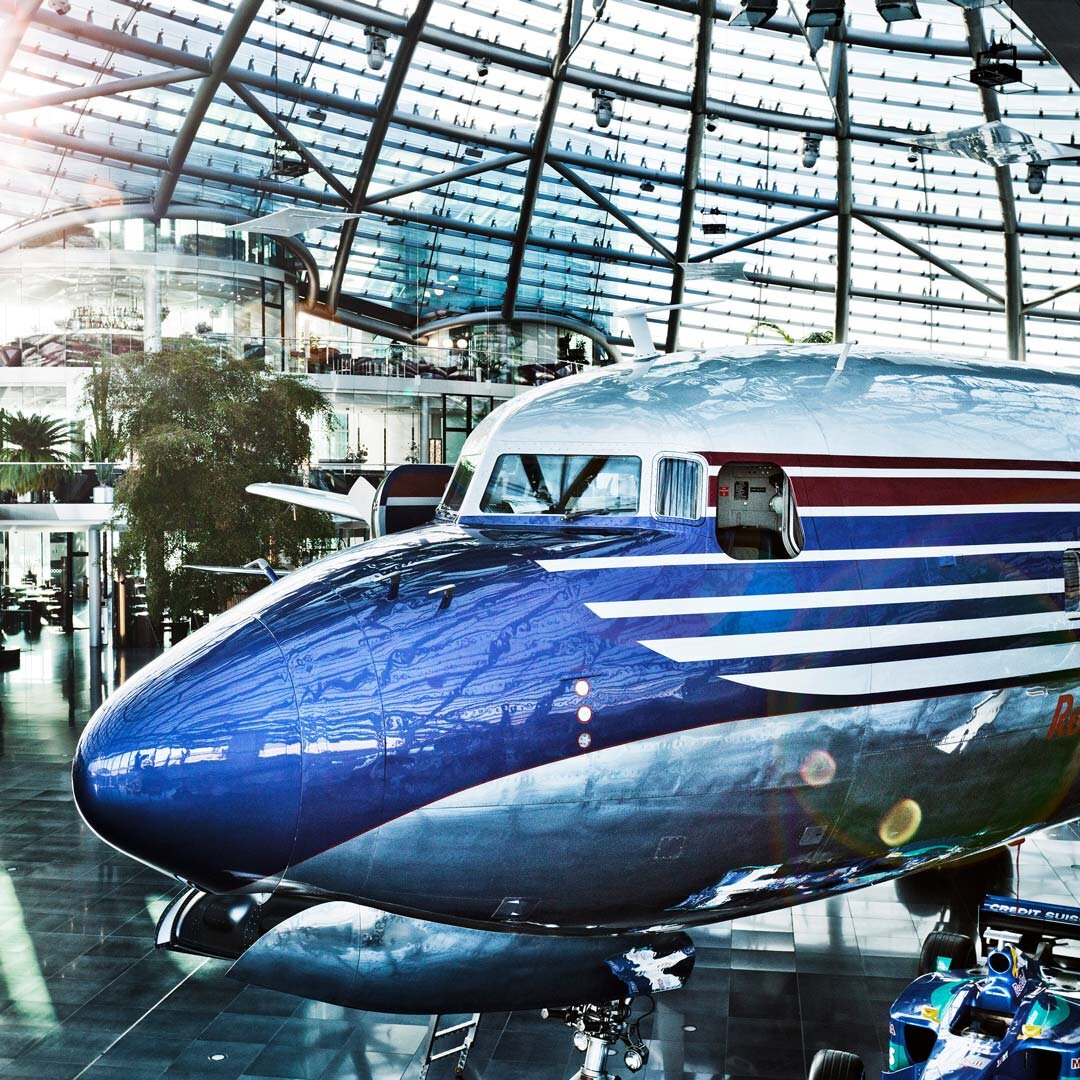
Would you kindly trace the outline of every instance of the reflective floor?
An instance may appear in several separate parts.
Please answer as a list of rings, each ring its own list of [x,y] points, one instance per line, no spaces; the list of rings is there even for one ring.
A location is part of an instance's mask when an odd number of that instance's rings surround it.
[[[147,658],[104,656],[99,685],[91,677],[83,634],[70,641],[46,630],[39,641],[11,640],[23,650],[21,670],[0,677],[0,1075],[6,1080],[187,1077],[397,1080],[416,1076],[428,1020],[357,1012],[236,984],[225,976],[226,964],[173,955],[153,949],[155,919],[174,890],[171,881],[106,847],[81,824],[70,797],[67,762],[95,702]],[[1013,863],[1006,854],[958,872],[933,874],[694,933],[699,955],[688,989],[657,997],[655,1012],[641,1025],[652,1051],[645,1080],[802,1079],[816,1049],[827,1046],[859,1052],[873,1077],[880,1068],[888,1004],[913,975],[920,939],[941,920],[962,928],[984,890],[1013,890]],[[566,1080],[580,1063],[567,1030],[531,1014],[485,1015],[469,1062],[481,1080]],[[1036,899],[1080,901],[1080,833],[1070,827],[1025,843],[1019,859],[1019,892]]]

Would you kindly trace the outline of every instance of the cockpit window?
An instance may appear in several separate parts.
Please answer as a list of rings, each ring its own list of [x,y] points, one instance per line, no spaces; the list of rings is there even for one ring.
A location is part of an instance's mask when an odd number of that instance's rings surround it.
[[[462,457],[458,461],[439,509],[456,512],[461,508],[466,492],[475,473],[476,467],[476,459],[471,457]]]
[[[632,456],[507,454],[499,456],[481,503],[482,512],[497,514],[560,514],[570,516],[586,516],[590,514],[633,514],[638,511],[641,467],[640,459]]]

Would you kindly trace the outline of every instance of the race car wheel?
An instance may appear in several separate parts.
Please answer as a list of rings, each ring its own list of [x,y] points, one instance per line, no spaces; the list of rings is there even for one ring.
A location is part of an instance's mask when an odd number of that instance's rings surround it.
[[[918,969],[920,975],[941,970],[963,971],[972,967],[976,964],[975,944],[971,937],[956,932],[939,930],[931,932],[925,939],[921,950]]]
[[[847,1052],[825,1049],[817,1052],[811,1063],[808,1080],[865,1080],[865,1065],[858,1056]]]

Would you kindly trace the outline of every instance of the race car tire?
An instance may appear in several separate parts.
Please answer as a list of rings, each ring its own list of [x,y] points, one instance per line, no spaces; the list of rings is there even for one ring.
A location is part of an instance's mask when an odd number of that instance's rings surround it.
[[[824,1049],[817,1052],[810,1066],[808,1080],[865,1080],[865,1067],[863,1062],[856,1054],[835,1050]]]
[[[945,961],[944,970],[962,971],[973,967],[976,962],[975,944],[971,937],[955,932],[938,930],[928,934],[922,945],[918,969],[920,975],[942,970],[940,962]]]

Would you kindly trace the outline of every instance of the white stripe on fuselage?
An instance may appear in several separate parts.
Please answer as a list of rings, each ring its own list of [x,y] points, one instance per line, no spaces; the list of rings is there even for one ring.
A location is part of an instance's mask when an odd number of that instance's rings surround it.
[[[860,649],[875,649],[916,645],[927,643],[993,639],[1013,635],[1052,632],[1067,629],[1069,624],[1064,612],[1025,615],[813,630],[767,632],[643,640],[638,643],[672,660],[682,663],[799,655]]]
[[[1040,675],[1053,675],[1080,667],[1080,642],[1055,645],[951,655],[879,663],[726,675],[728,681],[765,690],[821,696],[859,696],[875,693],[903,692],[975,682],[997,682]]]
[[[791,560],[770,560],[764,563],[734,559],[723,553],[675,553],[662,555],[604,556],[537,560],[538,565],[548,572],[694,566],[752,567],[757,565],[784,566],[815,562],[882,560],[902,560],[1048,552],[1057,552],[1080,547],[1079,540],[1002,544],[805,550]]]
[[[799,507],[799,517],[810,518],[844,518],[934,516],[1017,514],[1026,513],[1080,513],[1080,503],[1020,503],[1016,504],[967,504],[892,506],[865,505],[849,506]],[[710,510],[715,510],[715,506],[710,506]]]
[[[599,617],[607,619],[679,616],[840,607],[860,607],[895,604],[932,603],[956,600],[975,600],[1034,595],[1058,595],[1064,591],[1064,578],[1004,581],[922,587],[902,587],[878,589],[712,596],[586,603],[586,607]]]

